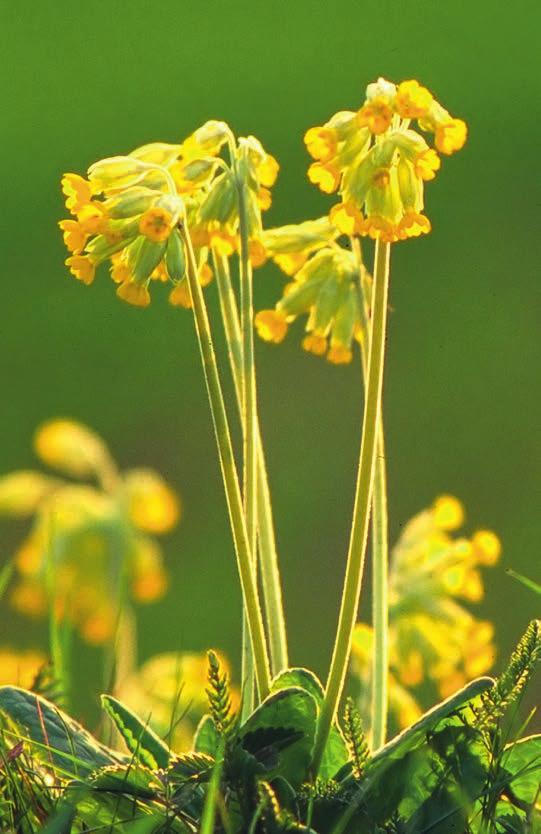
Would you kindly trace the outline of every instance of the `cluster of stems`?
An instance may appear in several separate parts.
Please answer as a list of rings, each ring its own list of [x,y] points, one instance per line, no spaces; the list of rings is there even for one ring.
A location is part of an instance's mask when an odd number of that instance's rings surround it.
[[[243,597],[242,716],[248,715],[257,699],[266,697],[273,677],[288,666],[287,639],[268,478],[258,418],[253,333],[253,282],[248,247],[248,226],[245,185],[237,172],[239,219],[239,303],[231,278],[228,258],[214,253],[214,267],[234,389],[242,429],[243,447],[241,481],[234,456],[230,428],[205,300],[197,276],[197,265],[186,221],[179,226],[187,252],[188,279],[200,351],[216,438]],[[373,749],[385,743],[387,707],[387,563],[388,559],[385,458],[381,407],[389,275],[390,244],[376,241],[372,291],[367,299],[359,242],[352,241],[358,257],[362,323],[364,332],[361,348],[361,362],[365,393],[359,465],[349,548],[337,631],[323,703],[318,721],[311,773],[316,777],[331,727],[335,719],[344,687],[359,604],[370,518],[372,522],[374,655],[371,729]]]

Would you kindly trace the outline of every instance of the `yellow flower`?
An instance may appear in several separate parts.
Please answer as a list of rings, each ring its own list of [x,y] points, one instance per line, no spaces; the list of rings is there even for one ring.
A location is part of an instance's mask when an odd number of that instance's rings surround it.
[[[84,284],[89,285],[94,281],[96,268],[95,262],[93,260],[90,255],[72,255],[66,259],[65,263],[69,268],[71,273]]]
[[[323,192],[330,194],[337,190],[340,182],[340,172],[330,164],[324,164],[319,162],[315,162],[308,168],[308,179],[314,184],[318,185]]]
[[[381,78],[367,87],[365,101],[357,113],[338,112],[324,126],[310,128],[304,137],[310,155],[316,160],[308,169],[308,179],[326,193],[340,192],[341,202],[331,210],[331,220],[341,232],[348,235],[357,234],[389,242],[395,242],[431,232],[431,223],[424,213],[424,182],[433,180],[441,164],[436,150],[430,147],[420,132],[409,125],[415,119],[418,128],[435,134],[435,148],[448,155],[463,146],[466,138],[466,125],[462,120],[452,118],[427,90],[414,80],[405,81],[397,86]]]
[[[33,684],[36,677],[41,668],[46,665],[46,657],[40,652],[32,650],[19,651],[3,646],[0,650],[0,685],[16,685],[23,688],[30,688]]]
[[[100,437],[90,429],[82,424],[71,420],[58,418],[46,422],[39,427],[34,438],[34,447],[37,454],[45,464],[78,478],[88,477],[107,469],[111,466],[109,452]]]
[[[436,146],[440,152],[449,155],[461,149],[465,144],[467,137],[467,125],[463,120],[454,118],[436,126],[435,135],[435,142]]]
[[[319,249],[308,259],[294,276],[294,281],[287,285],[282,296],[274,310],[263,310],[256,315],[255,324],[259,334],[266,341],[278,343],[284,339],[289,323],[300,315],[307,314],[306,334],[301,346],[307,351],[319,356],[327,354],[327,359],[334,364],[345,364],[352,360],[351,344],[358,332],[360,319],[358,284],[359,272],[355,258],[351,251],[336,246]]]
[[[18,517],[24,517],[32,514],[43,500],[56,486],[57,482],[53,479],[45,476],[38,472],[22,470],[0,477],[0,513]]]
[[[480,564],[487,566],[492,566],[497,563],[501,554],[501,543],[498,537],[492,531],[486,530],[479,530],[473,535],[472,543],[474,550]]]
[[[359,123],[362,127],[366,126],[373,134],[378,135],[387,131],[392,121],[393,111],[387,99],[383,97],[376,97],[367,103],[359,110],[358,117]]]
[[[394,102],[394,106],[397,113],[404,119],[418,119],[423,117],[427,114],[433,99],[432,94],[415,80],[401,82],[398,86],[396,96]]]
[[[163,208],[155,207],[147,210],[141,217],[139,223],[139,232],[153,242],[164,242],[169,236],[172,229],[173,217],[170,212]]]
[[[435,501],[432,508],[434,523],[438,528],[448,531],[458,529],[464,522],[464,509],[460,501],[452,495],[441,495]]]
[[[66,198],[66,208],[73,214],[78,214],[91,200],[94,193],[94,189],[93,185],[78,174],[68,173],[62,177],[61,184],[62,190]]]
[[[265,341],[275,343],[279,343],[283,341],[287,333],[288,325],[286,316],[276,310],[262,310],[257,313],[255,317],[255,326],[260,337]]]
[[[116,292],[117,296],[131,305],[144,308],[149,306],[151,299],[150,294],[146,285],[137,283],[132,280],[130,280],[119,285]]]
[[[160,534],[171,530],[178,522],[180,514],[180,505],[178,497],[158,474],[151,470],[139,469],[126,472],[124,479],[124,486],[128,499],[129,512],[134,525],[143,531]]]
[[[58,225],[63,232],[63,238],[66,248],[71,252],[75,254],[79,254],[83,251],[89,236],[83,229],[78,220],[67,219],[59,221]]]

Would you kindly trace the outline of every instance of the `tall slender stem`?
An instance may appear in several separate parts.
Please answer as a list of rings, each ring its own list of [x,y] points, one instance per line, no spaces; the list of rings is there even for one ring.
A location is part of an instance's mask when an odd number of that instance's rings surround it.
[[[270,688],[270,673],[266,640],[256,580],[254,576],[252,554],[246,528],[241,495],[228,422],[205,301],[198,279],[198,269],[190,237],[185,225],[181,224],[180,229],[188,257],[188,267],[187,274],[204,374],[216,438],[234,543],[246,615],[248,620],[254,660],[255,671],[260,697],[264,697]]]
[[[258,491],[257,510],[257,522],[261,579],[273,676],[288,667],[288,655],[287,638],[280,577],[276,547],[271,501],[263,447],[258,422],[256,418],[257,486]],[[239,411],[242,419],[242,405],[241,368],[242,353],[240,325],[236,301],[231,282],[227,257],[222,256],[214,258],[214,264],[229,357]]]
[[[353,518],[339,620],[325,695],[317,726],[312,766],[313,775],[317,774],[331,727],[334,720],[342,693],[349,660],[353,633],[358,609],[364,565],[376,455],[379,417],[381,408],[389,276],[390,244],[376,241],[375,263],[366,390],[360,455]]]
[[[387,485],[383,417],[380,411],[378,423],[377,447],[373,489],[371,533],[372,547],[372,618],[374,638],[373,643],[371,709],[371,743],[374,750],[384,745],[387,730],[388,696],[388,562],[389,558],[388,543]],[[361,342],[361,360],[364,383],[366,387],[368,360],[369,314],[370,300],[367,296],[363,281],[364,268],[358,239],[353,239],[352,248],[356,255],[359,271],[359,305],[363,335]]]
[[[257,526],[256,522],[257,502],[256,435],[256,418],[257,410],[254,353],[253,318],[253,277],[249,254],[249,237],[245,187],[244,180],[237,170],[237,182],[240,248],[239,259],[240,273],[241,327],[242,353],[242,402],[243,454],[243,499],[247,534],[252,555],[253,574],[257,577]],[[253,675],[253,660],[248,633],[246,618],[243,624],[242,714],[246,717],[253,709],[254,698]]]

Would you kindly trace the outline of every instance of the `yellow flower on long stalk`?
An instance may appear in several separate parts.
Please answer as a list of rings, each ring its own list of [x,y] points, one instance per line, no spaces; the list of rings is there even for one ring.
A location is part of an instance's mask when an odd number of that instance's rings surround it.
[[[309,179],[326,193],[340,192],[341,200],[330,212],[331,219],[344,234],[357,234],[388,242],[394,242],[430,232],[432,223],[424,213],[424,182],[434,178],[441,164],[438,152],[449,155],[462,148],[467,138],[467,127],[464,121],[453,117],[436,101],[431,92],[414,80],[405,81],[397,85],[382,78],[367,86],[365,102],[358,111],[345,111],[335,114],[324,126],[310,128],[304,137],[309,154],[316,160],[308,170]],[[435,147],[431,147],[422,133],[433,135]],[[410,125],[417,122],[417,130]]]
[[[80,483],[25,470],[0,477],[0,515],[33,518],[32,529],[15,554],[17,578],[10,595],[11,606],[25,615],[41,617],[52,604],[59,618],[68,620],[87,642],[98,645],[111,640],[118,620],[120,583],[126,581],[129,594],[135,601],[146,603],[159,599],[166,592],[168,582],[159,545],[151,536],[167,533],[177,524],[180,512],[179,498],[155,471],[137,468],[120,474],[104,442],[94,431],[72,420],[56,419],[42,425],[35,434],[35,451],[44,463],[72,479],[89,480],[93,483]]]

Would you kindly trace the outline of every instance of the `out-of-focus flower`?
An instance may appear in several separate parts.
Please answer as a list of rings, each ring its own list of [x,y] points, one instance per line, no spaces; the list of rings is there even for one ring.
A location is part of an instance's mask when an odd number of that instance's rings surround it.
[[[325,356],[333,364],[342,364],[351,362],[353,339],[363,337],[362,325],[359,265],[355,256],[350,250],[341,247],[332,241],[333,235],[329,228],[319,220],[294,226],[284,227],[265,234],[263,239],[276,262],[280,258],[289,258],[286,268],[293,264],[293,256],[298,256],[301,265],[294,275],[291,283],[287,284],[282,297],[273,309],[259,311],[254,319],[259,336],[266,341],[278,343],[285,338],[289,324],[299,316],[307,314],[306,333],[302,345],[305,350],[319,356]],[[284,253],[284,246],[289,250]]]
[[[0,685],[16,685],[26,689],[31,687],[38,673],[46,663],[46,657],[40,652],[33,650],[16,650],[5,646],[0,648]]]
[[[452,117],[434,98],[432,94],[415,80],[405,81],[397,85],[382,78],[367,86],[365,101],[358,111],[343,111],[336,114],[323,126],[310,128],[305,135],[306,146],[314,161],[308,169],[308,178],[326,193],[340,192],[341,200],[331,211],[330,218],[344,234],[358,234],[393,242],[431,232],[431,223],[424,213],[424,182],[434,178],[441,165],[438,153],[451,154],[463,147],[467,136],[467,127],[464,121]],[[434,136],[435,148],[431,147],[420,131],[409,126],[415,120],[419,129]]]
[[[139,670],[124,682],[118,694],[123,701],[146,720],[161,737],[169,739],[173,750],[180,753],[191,748],[194,731],[203,715],[208,711],[207,686],[208,661],[206,654],[188,653],[165,653],[153,657],[144,663]],[[238,709],[240,698],[239,691],[232,686],[231,691],[233,712]],[[230,677],[230,667],[223,655],[217,653],[222,670]]]
[[[427,683],[433,686],[440,697],[447,697],[470,680],[489,671],[495,661],[494,630],[492,623],[476,618],[462,603],[477,603],[483,598],[484,590],[480,568],[492,566],[498,561],[501,551],[500,541],[492,531],[478,530],[469,539],[455,534],[464,522],[464,509],[454,496],[444,495],[438,498],[431,507],[418,514],[405,526],[392,554],[389,579],[390,611],[390,707],[397,717],[399,726],[405,726],[393,707],[392,689],[398,685],[408,691],[414,703],[418,696],[416,689]],[[371,655],[359,647],[366,646],[371,629],[366,624],[358,624],[354,643],[355,671],[368,687],[371,671]]]
[[[25,615],[41,617],[52,604],[58,616],[69,620],[88,643],[101,644],[112,638],[118,617],[118,600],[122,584],[126,583],[132,597],[139,602],[151,602],[161,597],[168,587],[160,546],[146,534],[167,534],[178,522],[180,507],[179,498],[155,471],[143,469],[119,473],[104,442],[94,431],[68,418],[48,421],[35,434],[35,449],[41,460],[67,476],[93,479],[94,484],[79,484],[29,471],[15,472],[0,478],[0,513],[12,516],[33,516],[32,528],[16,553],[17,579],[9,597],[12,606]]]
[[[63,175],[62,188],[72,217],[59,222],[69,254],[66,263],[74,277],[86,284],[92,284],[99,265],[110,262],[112,280],[117,284],[117,296],[134,306],[147,307],[151,299],[150,288],[153,281],[172,283],[170,301],[175,306],[190,307],[191,301],[186,280],[186,258],[180,226],[186,224],[191,231],[201,284],[205,285],[213,276],[207,261],[210,248],[223,255],[230,255],[238,248],[239,226],[238,191],[242,182],[247,206],[251,258],[257,264],[265,255],[260,239],[262,232],[261,213],[271,205],[271,188],[278,174],[278,164],[254,136],[236,139],[225,122],[209,121],[180,144],[153,143],[137,148],[129,154],[100,160],[88,169],[88,180],[76,174]],[[228,161],[220,155],[226,147],[229,154]]]

